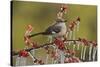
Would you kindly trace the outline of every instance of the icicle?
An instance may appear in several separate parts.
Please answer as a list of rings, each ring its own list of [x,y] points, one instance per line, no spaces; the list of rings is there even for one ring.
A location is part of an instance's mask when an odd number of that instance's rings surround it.
[[[51,58],[51,63],[54,64],[54,58]]]
[[[49,64],[48,63],[49,54],[47,53],[45,61],[45,64]],[[48,36],[48,41],[51,43],[53,40],[53,36]],[[54,49],[54,46],[53,47]],[[47,50],[48,52],[48,49]]]
[[[61,62],[61,53],[62,55],[61,49],[60,51],[56,45],[55,50],[58,58],[54,60],[54,63],[59,63],[60,60]]]
[[[73,44],[73,52],[75,49],[75,44]]]
[[[48,37],[48,41],[51,43],[52,42],[54,37],[56,37],[55,33],[56,34],[55,32],[52,32],[53,35],[49,35]]]
[[[48,55],[47,53],[46,58],[45,64],[48,64],[49,53]]]
[[[80,44],[80,42],[77,42],[77,50],[79,50]]]
[[[74,41],[75,37],[75,31],[73,31],[73,35],[72,38]]]
[[[22,64],[24,67],[26,65],[27,59],[26,57],[21,57],[20,64]]]
[[[86,48],[88,47],[84,45],[84,51],[83,56],[83,60],[85,60]]]
[[[79,27],[80,23],[81,22],[77,21],[77,33],[79,31]]]
[[[67,38],[69,33],[68,31],[65,36]]]
[[[32,56],[31,52],[28,52],[29,55],[32,59],[34,63],[35,59],[33,55]]]
[[[59,51],[57,45],[56,48],[55,47],[56,51],[56,52],[58,56],[58,57],[55,61],[55,63],[58,63],[59,61]]]
[[[48,40],[51,44],[53,37],[52,36],[48,36]]]
[[[76,32],[76,28],[73,29],[73,36],[72,37],[73,37],[73,40],[77,37],[75,35],[76,35],[75,32]],[[75,26],[76,27],[76,26]]]
[[[34,49],[29,52],[32,53],[33,56],[35,56],[35,50]]]
[[[52,56],[51,60],[52,64],[55,64],[55,58],[56,57]],[[55,49],[57,47],[55,46],[51,46]],[[53,52],[51,53],[53,54]]]
[[[89,62],[91,60],[91,56],[92,50],[92,44],[90,44],[89,51]]]
[[[81,60],[83,56],[83,51],[84,45],[82,42],[81,54]]]
[[[15,66],[19,66],[20,64],[20,57],[18,57],[16,58],[16,62]]]
[[[58,59],[57,59],[53,61],[54,64],[58,63]]]
[[[69,39],[72,39],[72,35],[73,31],[70,31]]]
[[[98,47],[93,47],[93,61],[95,61],[96,54],[97,48]]]
[[[69,44],[70,47],[71,44],[70,40],[68,44]]]
[[[22,57],[17,57],[16,60],[16,66],[25,66],[26,64],[27,58],[25,57],[20,56]]]
[[[60,55],[60,63],[64,63],[65,55],[64,57],[64,52],[60,50],[59,49]]]
[[[52,44],[56,46],[53,46],[54,50],[56,53],[57,55],[58,53],[58,49],[56,45],[54,44]],[[58,63],[58,58],[56,59],[52,58],[52,63],[54,64]]]
[[[72,39],[72,31],[70,31],[69,34],[69,39]],[[69,42],[69,47],[71,43],[72,42]]]

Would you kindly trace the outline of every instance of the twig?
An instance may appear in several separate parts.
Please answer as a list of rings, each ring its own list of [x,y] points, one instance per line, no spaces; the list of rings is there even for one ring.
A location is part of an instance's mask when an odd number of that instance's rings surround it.
[[[24,50],[28,52],[34,49],[37,49],[42,48],[46,46],[50,46],[54,44],[54,42],[49,43],[41,44],[41,46],[38,46],[34,48],[34,47],[26,49]],[[20,52],[12,51],[12,56],[18,55],[19,53]],[[78,40],[65,40],[67,39],[63,40],[63,42],[70,41],[76,42],[77,41],[81,41],[77,39]],[[90,41],[89,40],[89,42],[90,42]]]

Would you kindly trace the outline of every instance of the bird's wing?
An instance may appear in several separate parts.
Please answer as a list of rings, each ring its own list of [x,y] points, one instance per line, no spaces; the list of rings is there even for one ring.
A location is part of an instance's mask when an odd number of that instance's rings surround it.
[[[54,25],[53,30],[55,33],[59,33],[61,30],[61,26],[55,26]]]
[[[53,26],[48,27],[45,32],[48,34],[52,34],[52,32],[59,33],[61,30],[61,26],[57,26],[53,25]]]

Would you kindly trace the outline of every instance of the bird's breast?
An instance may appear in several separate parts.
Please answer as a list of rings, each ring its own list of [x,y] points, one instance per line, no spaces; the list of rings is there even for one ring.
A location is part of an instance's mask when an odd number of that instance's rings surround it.
[[[61,28],[61,30],[58,34],[58,36],[62,36],[66,34],[67,28],[65,23],[60,23],[56,26],[60,26]]]

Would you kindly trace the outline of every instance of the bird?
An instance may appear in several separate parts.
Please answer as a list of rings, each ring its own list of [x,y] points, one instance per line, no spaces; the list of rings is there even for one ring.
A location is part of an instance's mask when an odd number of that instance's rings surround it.
[[[58,37],[64,36],[65,35],[67,30],[66,23],[65,24],[66,20],[60,20],[60,19],[56,21],[56,23],[48,27],[44,32],[40,32],[35,34],[30,35],[29,37],[33,37],[39,35],[54,35],[54,34]]]
[[[54,24],[49,26],[44,32],[40,32],[35,34],[30,35],[29,37],[33,37],[39,35],[55,35],[55,37],[61,37],[65,35],[67,30],[66,23],[64,23],[68,21],[63,19],[63,15],[64,15],[66,11],[66,7],[64,6],[63,5],[60,9],[60,10],[57,14],[57,18]]]

